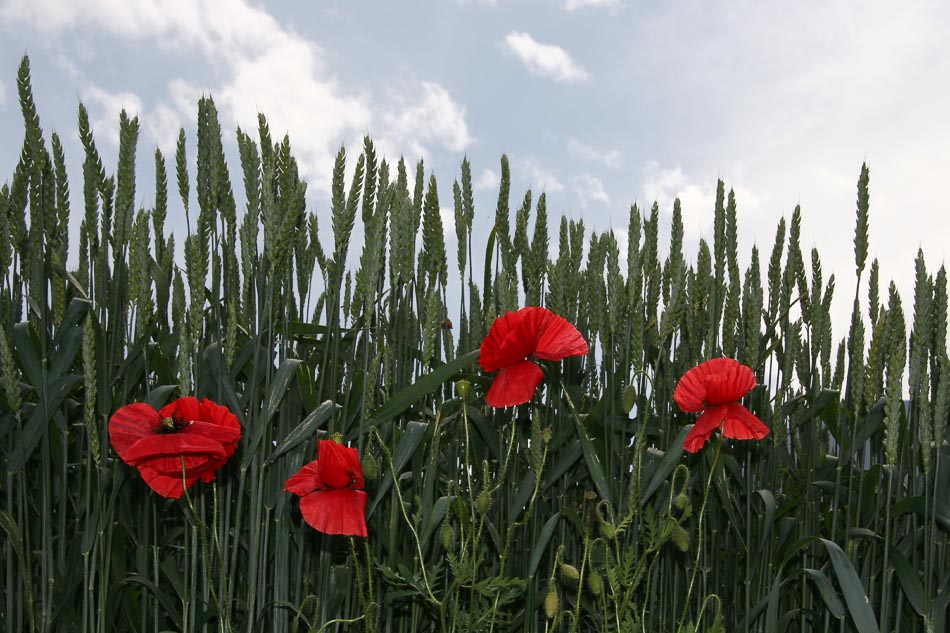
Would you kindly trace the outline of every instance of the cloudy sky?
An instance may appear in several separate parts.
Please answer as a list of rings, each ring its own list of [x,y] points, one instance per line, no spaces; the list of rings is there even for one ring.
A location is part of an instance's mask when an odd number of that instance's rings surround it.
[[[181,126],[193,141],[197,97],[210,93],[219,107],[231,154],[235,127],[255,127],[259,110],[268,116],[273,133],[288,132],[310,186],[309,205],[326,214],[331,160],[342,143],[355,155],[362,134],[370,134],[388,158],[422,159],[439,181],[446,205],[463,156],[470,157],[478,189],[477,218],[485,225],[493,215],[501,153],[511,158],[514,208],[527,188],[548,193],[548,211],[582,219],[595,230],[625,229],[630,205],[659,203],[667,225],[674,197],[681,197],[689,246],[711,235],[713,198],[717,177],[737,192],[741,251],[746,259],[753,243],[768,252],[778,219],[800,204],[803,212],[802,248],[818,247],[827,273],[837,272],[840,312],[848,313],[854,282],[852,244],[857,178],[863,161],[871,167],[871,255],[881,259],[883,279],[897,278],[908,302],[915,252],[922,246],[932,270],[943,262],[950,233],[950,205],[943,186],[950,171],[950,4],[938,1],[896,3],[829,0],[778,3],[756,0],[653,2],[642,0],[447,0],[390,2],[201,0],[0,0],[0,182],[9,181],[23,135],[15,90],[16,68],[23,53],[30,55],[34,89],[44,129],[64,136],[74,192],[81,187],[75,113],[80,100],[88,107],[102,154],[114,167],[118,113],[123,107],[141,117],[140,164],[149,165],[154,146],[171,155]],[[143,179],[136,190],[142,205],[148,205],[154,189]]]

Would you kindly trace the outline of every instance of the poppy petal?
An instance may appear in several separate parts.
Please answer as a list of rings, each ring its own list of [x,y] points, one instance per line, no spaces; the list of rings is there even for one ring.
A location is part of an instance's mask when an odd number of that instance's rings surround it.
[[[714,431],[722,425],[724,419],[728,412],[728,408],[724,406],[708,408],[698,419],[684,441],[683,447],[686,451],[695,453],[699,451]]]
[[[228,457],[227,452],[219,441],[201,435],[178,433],[169,433],[165,434],[155,434],[139,439],[126,453],[125,461],[132,465],[144,460],[173,455],[176,460],[179,456],[198,455],[205,455],[211,457]]]
[[[326,534],[334,534],[367,537],[367,530],[365,519],[365,508],[367,497],[366,493],[359,490],[340,489],[334,490],[312,492],[301,499],[300,504],[301,513],[308,524],[315,529]]]
[[[495,320],[481,346],[479,360],[483,369],[488,372],[495,371],[525,359],[535,351],[541,327],[545,319],[547,310],[537,307],[527,307],[515,312],[509,312]]]
[[[766,425],[743,405],[736,403],[726,405],[728,410],[726,415],[723,432],[726,437],[743,440],[753,439],[758,440],[764,438],[770,431]]]
[[[197,420],[178,430],[174,435],[187,436],[200,436],[209,438],[222,445],[228,452],[228,457],[233,453],[241,436],[241,430],[239,426],[235,428],[227,426],[220,426],[211,422]]]
[[[320,476],[326,487],[333,489],[354,488],[364,488],[362,469],[356,449],[344,446],[332,440],[319,440],[318,445],[318,451],[317,460]]]
[[[588,343],[578,329],[563,317],[548,311],[548,316],[543,325],[543,330],[539,338],[532,356],[544,360],[559,361],[569,356],[586,355],[589,351]]]
[[[533,396],[543,377],[542,369],[530,361],[525,360],[503,368],[494,379],[488,392],[485,397],[485,402],[491,406],[496,408],[519,405],[528,402]]]
[[[175,476],[161,473],[146,466],[141,466],[138,470],[142,478],[151,489],[163,497],[177,499],[183,495],[185,488],[183,484],[181,475]],[[192,487],[198,476],[186,478],[186,483],[188,488]]]
[[[301,497],[314,491],[326,488],[320,476],[320,470],[316,459],[304,466],[287,480],[285,484],[285,490],[293,493]]]
[[[728,358],[716,358],[705,362],[687,371],[681,378],[674,392],[674,399],[684,412],[698,412],[710,405],[720,405],[738,400],[747,394],[755,385],[755,378],[751,369],[735,360]]]
[[[134,403],[122,407],[115,412],[109,422],[108,430],[111,443],[116,452],[123,461],[128,462],[126,455],[133,445],[142,438],[152,435],[160,424],[160,414],[152,407],[144,403]]]
[[[731,359],[714,359],[718,360],[731,361],[731,364],[717,363],[709,373],[706,379],[706,404],[718,405],[736,401],[748,394],[756,384],[754,374],[749,367]]]

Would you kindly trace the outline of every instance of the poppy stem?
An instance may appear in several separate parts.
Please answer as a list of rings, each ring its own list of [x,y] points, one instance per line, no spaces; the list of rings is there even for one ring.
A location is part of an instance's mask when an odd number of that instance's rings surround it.
[[[685,600],[681,617],[677,629],[682,630],[689,608],[689,602],[696,578],[703,546],[703,521],[712,481],[718,465],[724,436],[720,433],[714,459],[707,481],[702,504],[698,520],[698,538],[696,555]]]

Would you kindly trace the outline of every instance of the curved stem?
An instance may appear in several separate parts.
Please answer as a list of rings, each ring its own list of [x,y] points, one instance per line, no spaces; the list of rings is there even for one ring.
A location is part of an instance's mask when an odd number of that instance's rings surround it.
[[[689,601],[694,585],[702,551],[704,530],[703,529],[703,523],[704,515],[708,500],[712,481],[715,474],[721,452],[723,441],[723,437],[720,432],[719,440],[712,467],[709,474],[706,485],[702,504],[698,520],[698,535],[697,550],[691,575],[678,628],[682,628],[687,616],[689,605]]]

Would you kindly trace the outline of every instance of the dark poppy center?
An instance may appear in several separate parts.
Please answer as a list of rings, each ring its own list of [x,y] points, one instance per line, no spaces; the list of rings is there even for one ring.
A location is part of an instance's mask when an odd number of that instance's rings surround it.
[[[158,431],[161,433],[175,433],[188,425],[188,422],[175,416],[162,418]]]

